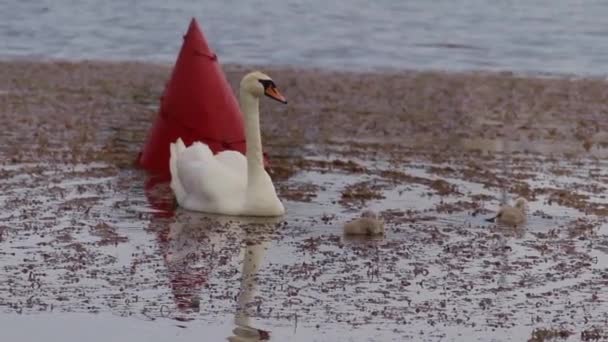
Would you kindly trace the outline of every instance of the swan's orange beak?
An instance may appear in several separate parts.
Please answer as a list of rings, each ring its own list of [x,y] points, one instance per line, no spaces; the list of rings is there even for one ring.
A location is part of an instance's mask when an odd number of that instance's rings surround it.
[[[269,97],[285,104],[287,104],[287,101],[285,97],[281,94],[277,88],[273,86],[270,86],[265,89],[265,95]]]

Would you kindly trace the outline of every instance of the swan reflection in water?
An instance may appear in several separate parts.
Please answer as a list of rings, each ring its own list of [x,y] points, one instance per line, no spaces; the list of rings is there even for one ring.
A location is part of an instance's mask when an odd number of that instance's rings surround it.
[[[241,277],[241,286],[239,294],[237,298],[237,307],[235,317],[235,322],[236,326],[233,330],[233,335],[227,338],[232,342],[240,342],[259,341],[270,340],[269,332],[259,329],[253,327],[249,316],[247,312],[247,305],[251,303],[257,288],[256,275],[262,263],[267,250],[271,242],[268,235],[264,236],[253,234],[246,234],[243,252],[243,261]],[[266,223],[267,228],[274,229],[275,225]]]
[[[167,238],[167,247],[166,260],[176,305],[182,311],[199,310],[201,289],[212,275],[214,265],[227,263],[239,254],[242,256],[241,283],[235,316],[235,327],[227,340],[237,342],[263,341],[269,339],[269,332],[254,328],[246,308],[256,294],[256,276],[271,241],[272,234],[282,218],[229,217],[188,212],[171,223]]]

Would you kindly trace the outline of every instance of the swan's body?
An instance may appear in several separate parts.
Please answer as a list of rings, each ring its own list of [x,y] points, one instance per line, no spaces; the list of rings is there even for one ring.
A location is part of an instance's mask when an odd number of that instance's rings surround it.
[[[367,210],[362,213],[360,218],[354,220],[349,222],[344,225],[344,234],[349,235],[379,235],[384,234],[384,224],[383,220],[379,220],[374,212]]]
[[[526,209],[527,201],[523,198],[518,198],[516,201],[514,206],[507,205],[501,206],[496,216],[486,220],[492,222],[498,221],[497,222],[505,225],[514,226],[518,226],[526,222]]]
[[[259,97],[265,94],[282,102],[286,102],[269,77],[259,72],[251,72],[244,77],[240,85],[240,103],[245,119],[246,142],[247,146],[246,157],[235,151],[224,151],[214,155],[206,144],[197,141],[187,148],[181,139],[171,144],[170,170],[172,178],[171,187],[180,206],[189,210],[228,215],[261,216],[279,216],[285,214],[284,206],[278,198],[274,186],[270,177],[264,168],[259,120]]]

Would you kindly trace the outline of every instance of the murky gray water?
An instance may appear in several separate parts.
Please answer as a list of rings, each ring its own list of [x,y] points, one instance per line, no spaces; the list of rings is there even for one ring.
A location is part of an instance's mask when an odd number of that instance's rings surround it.
[[[357,0],[345,2],[288,0],[279,2],[222,0],[128,1],[59,0],[19,1],[0,1],[0,58],[31,57],[35,58],[102,59],[136,59],[167,62],[174,61],[190,17],[198,18],[208,39],[219,54],[222,62],[254,64],[282,64],[354,69],[397,68],[466,70],[470,69],[511,70],[522,72],[567,73],[603,75],[607,73],[608,49],[605,20],[608,10],[608,2],[595,0],[582,1],[564,0],[502,1],[469,0],[407,1],[382,0],[376,2]]]

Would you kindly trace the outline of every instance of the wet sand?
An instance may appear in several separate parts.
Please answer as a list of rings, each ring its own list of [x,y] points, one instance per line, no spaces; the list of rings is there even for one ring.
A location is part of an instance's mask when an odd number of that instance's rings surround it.
[[[171,71],[169,66],[135,63],[0,62],[0,118],[4,126],[0,142],[0,258],[4,271],[0,276],[0,322],[7,322],[11,334],[27,340],[28,323],[44,315],[66,327],[58,333],[68,340],[79,334],[69,321],[95,315],[107,331],[126,321],[148,332],[152,320],[181,336],[230,336],[237,324],[270,331],[271,340],[318,341],[405,340],[535,340],[556,336],[572,340],[608,338],[605,286],[608,282],[608,239],[606,187],[608,84],[603,79],[539,78],[503,73],[452,73],[401,71],[378,73],[349,73],[287,68],[263,67],[290,101],[288,106],[262,101],[263,143],[273,165],[272,176],[289,213],[280,220],[257,220],[211,216],[178,210],[167,185],[151,186],[133,163],[156,114],[159,97]],[[511,200],[524,195],[530,202],[528,223],[521,228],[502,227],[485,222],[505,197]],[[344,238],[341,227],[367,207],[381,214],[387,232],[382,238]],[[229,65],[225,69],[233,87],[250,67]],[[266,337],[252,328],[246,333]]]

